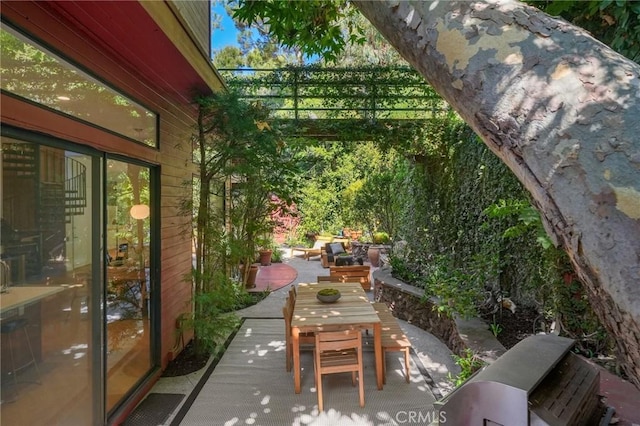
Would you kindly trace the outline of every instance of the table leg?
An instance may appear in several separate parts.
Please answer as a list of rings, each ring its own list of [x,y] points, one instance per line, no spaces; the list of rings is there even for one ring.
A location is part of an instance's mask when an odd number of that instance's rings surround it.
[[[301,391],[300,350],[299,352],[299,336],[300,330],[296,327],[292,327],[292,342],[293,360],[294,382],[295,393],[299,394]]]
[[[382,364],[383,360],[381,334],[381,323],[374,323],[373,333],[374,331],[374,347],[375,351],[376,371],[377,386],[378,390],[383,390],[383,377],[384,373]]]

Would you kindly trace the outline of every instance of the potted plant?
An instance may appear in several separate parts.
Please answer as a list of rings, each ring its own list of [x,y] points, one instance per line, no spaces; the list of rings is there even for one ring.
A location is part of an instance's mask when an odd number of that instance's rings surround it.
[[[264,238],[259,244],[260,248],[259,249],[259,261],[261,266],[267,266],[271,265],[271,262],[273,250],[273,241],[269,238]]]
[[[318,291],[316,295],[317,299],[324,303],[333,303],[340,299],[341,295],[340,290],[333,288],[325,288]]]
[[[257,276],[259,272],[259,266],[261,266],[256,263],[254,263],[250,265],[249,271],[247,275],[245,284],[245,288],[252,288],[256,287],[256,282]]]

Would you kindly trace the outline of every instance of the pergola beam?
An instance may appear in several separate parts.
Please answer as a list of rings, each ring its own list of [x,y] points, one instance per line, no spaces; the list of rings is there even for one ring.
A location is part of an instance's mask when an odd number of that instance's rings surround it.
[[[276,69],[219,69],[230,87],[234,89],[247,101],[261,101],[273,111],[273,117],[292,131],[287,135],[302,136],[326,139],[357,140],[368,131],[379,135],[413,127],[417,123],[438,118],[447,118],[451,111],[449,106],[412,68],[404,67],[320,68],[316,66],[292,67]]]

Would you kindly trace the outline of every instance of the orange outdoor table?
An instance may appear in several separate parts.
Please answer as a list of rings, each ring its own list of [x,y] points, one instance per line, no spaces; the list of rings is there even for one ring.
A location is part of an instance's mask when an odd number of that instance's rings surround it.
[[[377,386],[380,391],[383,387],[383,378],[381,328],[381,322],[360,283],[342,282],[335,283],[325,282],[321,283],[299,283],[297,290],[297,295],[294,307],[293,317],[291,322],[292,332],[294,383],[296,393],[301,393],[301,380],[299,334],[305,332],[329,331],[350,328],[373,329]],[[336,288],[340,290],[342,296],[336,303],[322,303],[316,297],[316,292],[324,288]]]

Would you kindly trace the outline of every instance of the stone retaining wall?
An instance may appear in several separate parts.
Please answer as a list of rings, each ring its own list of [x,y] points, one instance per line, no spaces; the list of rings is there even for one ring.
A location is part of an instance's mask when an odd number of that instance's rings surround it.
[[[438,300],[434,298],[425,298],[423,290],[403,282],[391,276],[390,269],[386,267],[373,271],[375,301],[386,302],[396,317],[408,322],[434,335],[444,342],[453,353],[461,355],[465,349],[469,348],[488,364],[494,361],[507,350],[498,342],[490,331],[489,325],[477,318],[466,320],[458,318],[451,318],[447,315],[439,314],[437,310]]]

